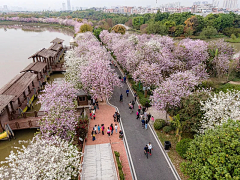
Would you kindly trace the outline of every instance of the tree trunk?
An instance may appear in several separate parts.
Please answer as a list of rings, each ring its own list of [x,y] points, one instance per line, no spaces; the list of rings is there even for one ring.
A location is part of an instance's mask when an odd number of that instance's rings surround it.
[[[145,90],[144,95],[146,99],[147,97],[147,90]]]

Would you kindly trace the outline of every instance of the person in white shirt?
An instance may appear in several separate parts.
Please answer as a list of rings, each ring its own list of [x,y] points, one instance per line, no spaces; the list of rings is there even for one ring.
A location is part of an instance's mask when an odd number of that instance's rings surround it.
[[[117,134],[117,132],[118,127],[116,123],[115,126],[115,130]]]
[[[151,156],[151,150],[153,149],[152,146],[151,142],[149,142],[148,146],[148,150]]]

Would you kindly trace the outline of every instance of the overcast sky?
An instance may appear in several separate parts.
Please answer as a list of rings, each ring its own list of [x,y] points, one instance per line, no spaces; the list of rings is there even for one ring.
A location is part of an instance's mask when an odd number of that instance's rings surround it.
[[[72,8],[73,7],[101,7],[105,6],[108,7],[121,5],[120,6],[126,5],[124,6],[146,6],[150,5],[153,7],[157,6],[156,5],[156,0],[107,0],[70,0]],[[62,7],[62,3],[66,3],[67,5],[67,0],[0,0],[0,6],[6,5],[9,7],[13,6],[17,6],[30,9],[34,9],[38,8],[43,9],[49,9],[49,8],[53,9],[58,10]],[[158,1],[158,5],[160,5],[172,2],[176,2],[178,1],[182,3],[180,4],[186,6],[190,6],[192,5],[194,1],[200,1],[198,0],[180,0],[182,1],[176,0],[166,0],[168,1],[161,0],[157,0]],[[210,0],[207,2],[212,3],[212,0]],[[222,0],[220,0],[221,3]],[[205,1],[207,0],[202,0]]]

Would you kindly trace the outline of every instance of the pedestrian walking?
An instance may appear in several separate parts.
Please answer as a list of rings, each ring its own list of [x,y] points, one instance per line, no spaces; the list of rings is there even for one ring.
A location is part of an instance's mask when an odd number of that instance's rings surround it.
[[[137,95],[135,91],[134,95],[135,101],[135,103],[137,99]]]
[[[110,138],[110,132],[111,132],[108,126],[107,133]]]
[[[126,83],[126,76],[124,76],[124,77],[123,80],[124,78],[124,83]]]
[[[115,129],[117,135],[117,131],[118,127],[117,124],[115,124]]]
[[[93,98],[92,103],[93,101],[93,106],[95,103],[95,98]]]
[[[153,150],[151,142],[149,142],[148,147],[148,148],[150,155],[152,155],[151,152]]]
[[[92,119],[92,112],[90,112],[90,119]]]
[[[135,101],[133,100],[132,100],[132,105],[134,110]]]
[[[131,114],[133,111],[131,100],[128,105],[129,105],[129,110]]]
[[[110,125],[111,134],[112,136],[114,129],[113,124]]]
[[[93,116],[95,114],[95,110],[93,108],[92,112]]]
[[[138,107],[138,112],[141,113],[141,110],[142,108],[140,104]]]
[[[94,105],[94,109],[96,112],[97,107],[96,102]]]
[[[149,122],[151,118],[151,116],[150,111],[147,116],[147,121]]]
[[[94,113],[93,118],[95,121],[96,116]]]
[[[142,126],[144,129],[145,125],[145,120],[143,118],[141,122],[142,122]]]
[[[94,137],[96,136],[94,128],[93,127],[92,134],[92,140],[93,142],[96,138]]]
[[[147,130],[148,124],[146,119],[145,126],[146,131]]]
[[[139,112],[138,111],[136,112],[137,118],[135,119],[139,119]]]
[[[98,125],[98,135],[100,132],[101,128],[99,124]]]
[[[142,109],[142,110],[143,115],[146,110],[146,108],[145,105]]]
[[[120,115],[117,111],[117,121],[119,124],[120,120]]]
[[[123,102],[123,95],[121,93],[120,98],[120,102]]]
[[[154,117],[152,115],[151,119],[153,123],[154,121]]]
[[[102,135],[104,135],[104,130],[105,128],[103,123],[101,128],[102,130]]]
[[[144,115],[144,117],[147,121],[147,112],[145,110]]]
[[[126,93],[128,98],[129,93],[129,89],[127,88]]]
[[[142,122],[143,116],[143,114],[140,114],[140,119]]]
[[[97,125],[95,125],[94,128],[95,134],[97,134]]]
[[[113,116],[114,120],[115,123],[117,120],[117,112],[115,112]]]
[[[96,104],[98,110],[99,108],[98,100],[96,98]]]

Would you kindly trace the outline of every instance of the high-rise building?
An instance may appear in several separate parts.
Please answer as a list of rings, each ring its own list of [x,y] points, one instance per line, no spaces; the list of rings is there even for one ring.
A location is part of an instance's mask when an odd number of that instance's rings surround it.
[[[201,1],[200,1],[193,2],[193,5],[200,5],[201,3]]]
[[[71,10],[70,0],[67,0],[67,10]]]
[[[212,1],[213,7],[218,7],[219,5],[219,0],[214,0]]]
[[[230,9],[237,9],[238,7],[237,0],[224,0],[223,4],[223,8]]]
[[[209,4],[208,1],[202,1],[202,4],[207,5],[205,4]]]
[[[62,3],[62,10],[65,11],[66,11],[66,4],[64,3]]]

